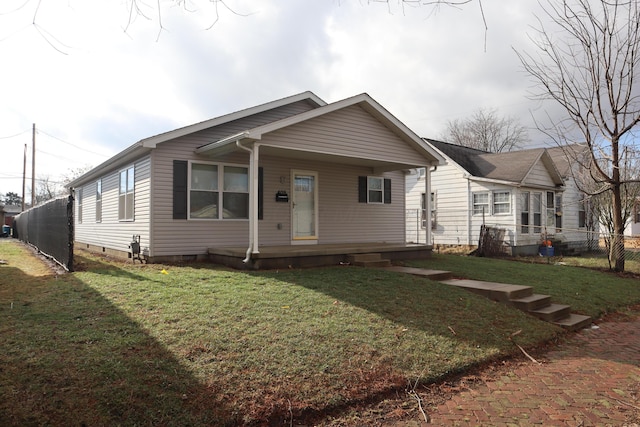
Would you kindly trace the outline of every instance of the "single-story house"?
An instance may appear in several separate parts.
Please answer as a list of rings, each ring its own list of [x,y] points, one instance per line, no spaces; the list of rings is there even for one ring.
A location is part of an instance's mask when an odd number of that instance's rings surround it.
[[[150,260],[181,260],[208,257],[234,266],[265,267],[267,258],[289,254],[304,256],[337,255],[386,249],[396,255],[411,250],[431,250],[427,245],[407,246],[405,234],[405,171],[417,168],[431,169],[442,160],[441,155],[366,93],[328,104],[311,92],[305,92],[141,140],[68,184],[75,195],[75,242],[78,247],[129,256],[131,243],[138,240],[143,256]],[[288,265],[298,264],[289,258]]]
[[[0,205],[0,225],[4,225],[11,226],[13,225],[13,220],[15,216],[22,212],[22,207],[15,205]]]
[[[583,197],[571,179],[567,161],[562,162],[562,150],[538,148],[501,153],[492,153],[430,139],[424,140],[445,158],[445,163],[431,169],[431,190],[427,193],[423,182],[429,171],[415,169],[407,178],[407,232],[408,242],[421,242],[444,246],[477,247],[482,224],[504,230],[504,243],[506,252],[513,255],[537,253],[540,245],[544,240],[553,240],[570,246],[584,243],[586,227]],[[431,241],[427,236],[431,230]]]

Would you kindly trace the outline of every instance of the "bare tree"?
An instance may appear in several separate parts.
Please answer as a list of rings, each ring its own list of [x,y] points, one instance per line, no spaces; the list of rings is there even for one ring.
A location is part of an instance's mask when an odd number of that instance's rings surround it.
[[[65,194],[65,191],[61,184],[57,182],[51,181],[50,177],[47,174],[46,176],[42,176],[37,179],[36,189],[35,194],[35,204],[37,205]]]
[[[491,152],[504,152],[519,148],[529,140],[527,131],[515,118],[509,117],[499,117],[496,110],[490,110],[478,109],[469,119],[463,120],[448,121],[446,133],[443,137],[443,139],[454,144]]]
[[[610,198],[613,229],[611,259],[614,271],[624,271],[624,247],[623,190],[626,184],[638,181],[638,177],[624,177],[622,170],[635,143],[631,134],[640,120],[640,99],[636,82],[640,55],[640,2],[625,0],[548,0],[543,8],[548,22],[539,19],[534,38],[537,54],[516,52],[526,70],[538,84],[541,91],[533,95],[539,99],[553,101],[562,107],[562,118],[548,117],[548,125],[538,124],[539,129],[561,146],[579,144],[586,148],[587,156],[572,156],[572,150],[567,150],[567,155],[572,157],[571,161],[586,169],[596,186],[595,190],[587,188],[580,189],[592,195],[607,193]]]

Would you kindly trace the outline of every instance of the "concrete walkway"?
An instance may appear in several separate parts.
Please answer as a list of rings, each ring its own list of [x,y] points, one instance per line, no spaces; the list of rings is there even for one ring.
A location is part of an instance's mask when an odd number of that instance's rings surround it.
[[[431,425],[452,426],[638,426],[640,422],[640,310],[632,318],[601,323],[596,329],[586,329],[579,332],[560,346],[541,357],[540,364],[527,360],[471,389],[454,395],[445,403],[428,411]]]

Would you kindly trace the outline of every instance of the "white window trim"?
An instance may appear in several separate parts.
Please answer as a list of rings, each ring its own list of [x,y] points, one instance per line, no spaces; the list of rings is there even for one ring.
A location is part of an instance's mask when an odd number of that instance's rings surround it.
[[[491,211],[492,215],[497,216],[504,216],[512,214],[512,192],[509,190],[497,190],[491,192]],[[508,194],[508,202],[496,202],[496,194]],[[508,212],[496,212],[496,204],[503,205],[508,205]]]
[[[96,223],[101,223],[102,221],[103,205],[103,197],[102,178],[101,178],[96,181],[96,219],[95,217]],[[99,189],[100,191],[97,190]]]
[[[479,216],[483,215],[483,211],[476,211],[476,206],[486,206],[486,210],[484,212],[485,215],[490,215],[491,199],[489,191],[478,191],[476,192],[472,192],[471,203],[472,211],[472,215]],[[481,195],[486,193],[487,197],[487,203],[482,203],[476,204],[474,195]]]
[[[135,189],[136,185],[135,178],[135,166],[136,165],[132,164],[118,171],[118,222],[135,222]],[[128,185],[129,177],[128,175],[130,169],[133,174],[133,187],[130,189],[127,187],[125,194],[121,192],[121,176],[123,172],[127,174],[127,179],[126,181]],[[132,195],[131,217],[129,219],[126,215],[127,209],[126,200],[129,193]],[[120,210],[121,196],[124,194],[125,196],[124,216],[120,218]]]
[[[367,176],[367,203],[370,204],[384,204],[385,197],[384,188],[384,177],[376,176]],[[370,198],[370,191],[379,191],[381,195],[381,199],[378,203],[378,201],[371,201]],[[371,179],[375,179],[380,181],[380,190],[376,189],[371,189],[369,185],[369,180]]]
[[[251,215],[250,211],[247,218],[223,218],[223,199],[225,193],[245,193],[250,195],[249,170],[249,166],[245,164],[213,162],[190,160],[188,165],[187,188],[187,221],[249,221]],[[192,164],[200,164],[216,166],[218,167],[218,188],[215,190],[210,190],[218,193],[218,214],[217,218],[195,218],[191,217],[191,194],[192,190],[191,186],[192,178]],[[224,191],[224,171],[225,167],[237,167],[247,169],[247,174],[248,184],[246,192],[232,191]]]
[[[79,224],[83,223],[83,196],[84,190],[83,192],[83,187],[82,187],[78,189],[77,197],[78,201],[77,221]]]

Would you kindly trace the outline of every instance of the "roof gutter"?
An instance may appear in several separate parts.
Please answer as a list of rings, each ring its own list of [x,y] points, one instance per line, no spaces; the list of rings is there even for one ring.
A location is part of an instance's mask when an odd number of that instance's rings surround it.
[[[239,147],[251,151],[251,150],[238,144],[239,140],[248,138],[250,135],[250,131],[243,131],[243,132],[229,136],[217,141],[204,145],[200,147],[196,148],[195,153],[200,154],[205,153],[211,150],[216,149],[235,143]]]

